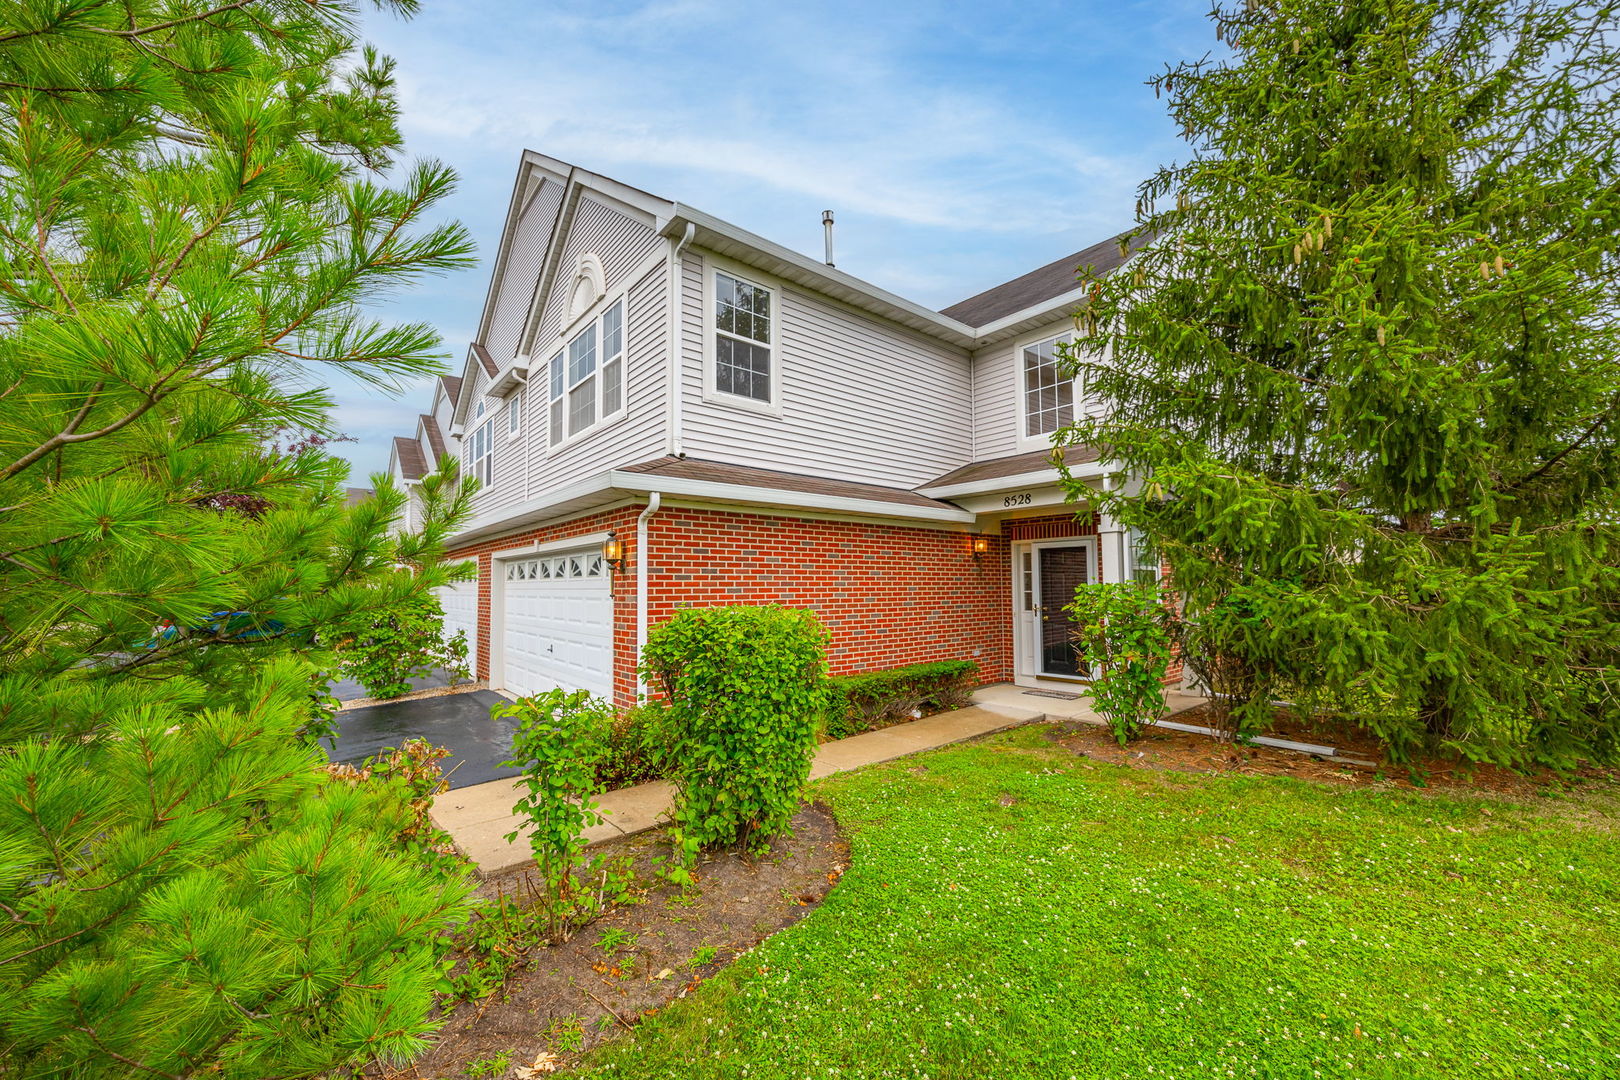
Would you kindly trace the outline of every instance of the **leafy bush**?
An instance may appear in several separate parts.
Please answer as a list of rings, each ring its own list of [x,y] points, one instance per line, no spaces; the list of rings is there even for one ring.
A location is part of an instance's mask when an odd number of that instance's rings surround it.
[[[824,630],[812,612],[769,606],[732,606],[683,610],[651,632],[643,657],[645,673],[668,695],[672,777],[676,784],[675,833],[677,855],[688,862],[702,849],[733,845],[748,849],[784,829],[798,808],[816,745],[816,731],[828,703]]]
[[[610,790],[664,779],[668,774],[670,732],[666,706],[654,700],[623,711],[612,718],[605,732],[605,742],[595,764],[597,782],[600,790]]]
[[[832,701],[827,714],[826,734],[832,738],[841,738],[864,731],[912,720],[919,711],[924,713],[959,708],[967,704],[978,681],[978,667],[971,660],[952,660],[917,664],[829,679]]]
[[[1133,581],[1121,583],[1082,586],[1067,609],[1074,621],[1078,648],[1091,670],[1090,692],[1093,706],[1102,714],[1121,746],[1137,736],[1144,725],[1156,722],[1164,708],[1164,681],[1173,652],[1174,614],[1166,605],[1157,583]]]
[[[425,593],[411,603],[381,619],[340,626],[334,643],[339,652],[343,673],[363,684],[371,696],[390,699],[411,692],[410,680],[430,674],[443,667],[457,682],[470,678],[466,635],[459,631],[448,639],[444,637],[443,610],[437,598]]]
[[[543,884],[536,898],[551,941],[563,942],[572,922],[595,911],[598,901],[611,894],[616,898],[629,883],[623,865],[610,866],[600,857],[583,867],[587,876],[604,875],[601,890],[577,889],[575,867],[587,846],[583,831],[604,820],[593,800],[600,790],[597,769],[613,719],[613,706],[582,691],[553,690],[494,707],[494,716],[517,718],[511,757],[505,764],[524,769],[520,782],[527,792],[514,807],[514,812],[528,819],[528,837]],[[523,829],[507,834],[507,842],[515,842]]]

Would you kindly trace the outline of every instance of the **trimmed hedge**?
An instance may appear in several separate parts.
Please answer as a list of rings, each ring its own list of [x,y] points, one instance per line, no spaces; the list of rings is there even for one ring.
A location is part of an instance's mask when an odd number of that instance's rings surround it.
[[[828,679],[834,695],[826,722],[826,736],[835,739],[911,720],[918,714],[944,711],[965,706],[978,682],[978,667],[973,661],[952,660],[917,664]]]

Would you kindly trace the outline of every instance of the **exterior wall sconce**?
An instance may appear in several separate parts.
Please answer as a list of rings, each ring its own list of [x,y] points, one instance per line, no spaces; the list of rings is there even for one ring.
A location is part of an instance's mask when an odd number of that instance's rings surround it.
[[[602,556],[604,561],[615,574],[622,572],[624,560],[624,542],[617,537],[616,532],[610,530],[602,546]]]
[[[974,534],[971,538],[971,550],[974,560],[978,561],[988,552],[989,546],[989,537],[982,534]]]

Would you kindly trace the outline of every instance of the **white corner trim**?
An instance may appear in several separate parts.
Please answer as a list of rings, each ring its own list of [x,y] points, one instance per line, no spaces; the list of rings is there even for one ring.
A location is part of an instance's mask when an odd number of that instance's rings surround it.
[[[610,474],[612,487],[630,492],[651,493],[733,503],[756,504],[826,510],[868,516],[965,523],[974,523],[976,516],[966,511],[948,507],[926,507],[833,495],[661,476],[657,474],[615,470]]]

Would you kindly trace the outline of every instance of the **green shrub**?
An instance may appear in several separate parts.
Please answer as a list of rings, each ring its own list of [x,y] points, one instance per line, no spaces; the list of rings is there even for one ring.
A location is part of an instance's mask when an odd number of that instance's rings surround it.
[[[825,653],[826,634],[813,613],[771,606],[735,606],[683,610],[651,632],[643,657],[645,675],[667,694],[672,776],[677,788],[675,814],[677,855],[688,864],[699,850],[731,845],[751,849],[786,828],[797,811],[816,746],[816,733],[828,702]]]
[[[593,799],[600,791],[596,772],[614,715],[611,705],[584,692],[555,689],[493,708],[493,716],[517,719],[510,759],[504,764],[524,769],[519,781],[526,792],[512,809],[528,821],[528,837],[542,881],[537,900],[551,942],[563,942],[573,921],[595,912],[599,898],[618,894],[628,882],[623,866],[610,867],[600,858],[581,868],[587,879],[605,871],[602,890],[578,889],[574,871],[586,847],[584,830],[604,820]],[[523,829],[507,834],[507,842],[515,842]]]
[[[610,790],[664,779],[668,774],[669,745],[671,738],[667,710],[663,703],[654,701],[620,711],[610,722],[605,732],[605,742],[595,766],[599,790]]]
[[[442,607],[436,598],[426,593],[413,602],[380,620],[338,627],[334,643],[340,657],[343,673],[361,683],[373,698],[395,698],[411,691],[410,680],[444,668],[456,682],[470,678],[467,641],[463,631],[445,639]]]
[[[1165,708],[1164,681],[1173,652],[1174,614],[1167,606],[1156,582],[1130,582],[1081,586],[1067,609],[1074,621],[1077,645],[1091,672],[1090,692],[1093,706],[1104,717],[1121,746],[1138,735],[1144,725],[1155,723]]]
[[[830,738],[841,738],[864,731],[912,720],[917,714],[960,708],[967,704],[978,681],[978,667],[973,661],[953,660],[917,664],[829,679],[833,699],[828,711],[826,733]]]

